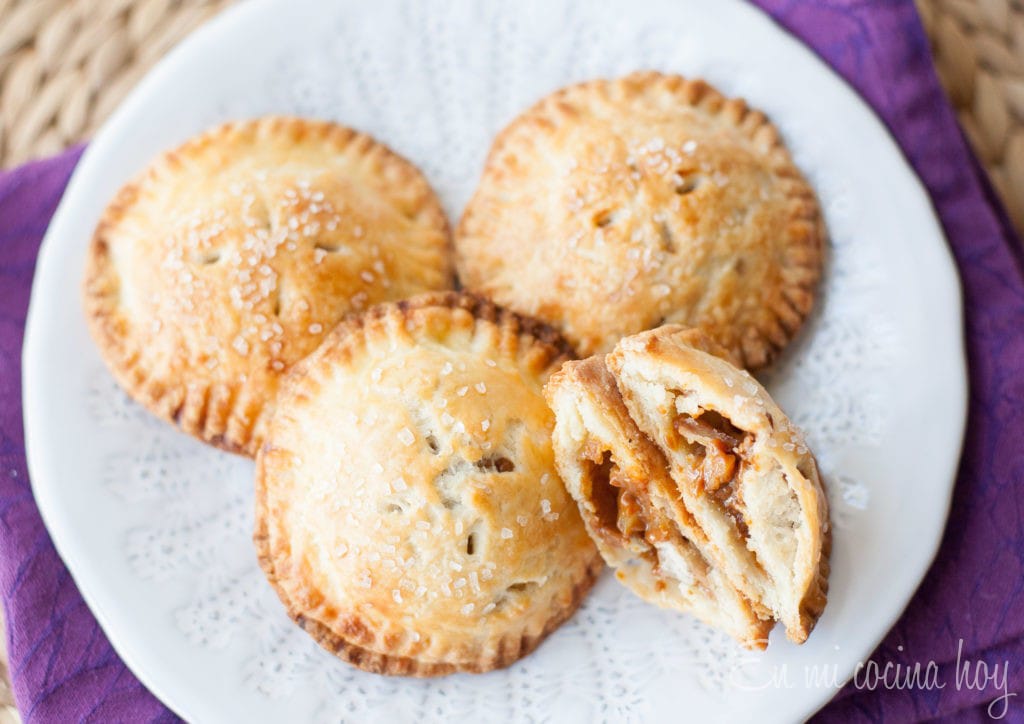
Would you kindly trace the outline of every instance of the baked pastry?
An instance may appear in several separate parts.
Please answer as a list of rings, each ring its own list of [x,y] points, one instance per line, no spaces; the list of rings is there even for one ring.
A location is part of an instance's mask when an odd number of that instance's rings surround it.
[[[774,126],[739,99],[727,99],[703,81],[643,71],[615,80],[597,80],[568,87],[548,96],[513,121],[495,140],[479,185],[456,231],[456,262],[462,284],[512,308],[558,325],[582,355],[607,352],[620,338],[667,322],[702,328],[751,369],[767,364],[798,330],[813,304],[822,261],[824,230],[815,194],[793,163]]]
[[[606,562],[613,568],[618,579],[641,597],[664,608],[672,608],[694,614],[708,624],[729,633],[750,649],[764,649],[772,622],[762,619],[706,552],[710,544],[679,498],[662,452],[637,427],[627,411],[612,376],[601,357],[597,356],[565,364],[551,379],[545,390],[557,420],[553,440],[559,471],[569,492],[578,504],[586,527]]]
[[[382,301],[450,287],[452,280],[447,222],[438,200],[418,169],[366,135],[331,123],[280,116],[224,125],[196,137],[156,159],[142,175],[122,189],[104,212],[89,248],[85,282],[85,305],[91,331],[109,368],[129,393],[159,416],[176,423],[183,430],[230,451],[254,454],[266,426],[281,375],[296,361],[309,354],[344,315]]]
[[[714,354],[717,345],[703,333],[671,325],[623,339],[609,355],[567,365],[549,384],[548,393],[556,412],[555,447],[558,466],[609,563],[619,568],[621,579],[646,598],[697,614],[750,646],[763,646],[768,629],[753,619],[780,620],[791,640],[803,643],[826,605],[830,535],[827,505],[814,459],[800,434],[752,376]],[[741,595],[749,609],[735,603],[731,595]]]
[[[292,617],[325,648],[361,668],[378,673],[431,676],[458,671],[480,672],[508,665],[530,652],[577,608],[603,564],[557,474],[549,437],[554,419],[541,391],[550,373],[571,355],[556,332],[474,297],[449,292],[382,305],[340,324],[311,356],[296,365],[285,384],[266,440],[257,458],[255,542],[260,563]]]

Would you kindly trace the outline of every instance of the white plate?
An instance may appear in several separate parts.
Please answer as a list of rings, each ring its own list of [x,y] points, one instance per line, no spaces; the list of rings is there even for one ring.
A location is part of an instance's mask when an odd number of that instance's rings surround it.
[[[737,2],[686,0],[475,2],[268,0],[248,3],[223,15],[186,41],[152,72],[101,131],[81,161],[46,237],[35,280],[24,357],[24,398],[29,460],[35,495],[59,551],[116,649],[147,686],[174,710],[191,721],[299,721],[315,718],[423,719],[669,720],[684,711],[695,719],[800,719],[824,704],[897,619],[934,556],[945,522],[964,424],[966,392],[958,278],[925,193],[882,126],[850,89],[809,52],[757,11]],[[116,189],[159,151],[218,121],[272,112],[325,116],[367,130],[421,165],[455,218],[475,184],[493,133],[539,96],[568,82],[649,67],[698,75],[770,112],[821,196],[833,242],[821,306],[794,350],[768,381],[774,395],[806,431],[830,486],[835,535],[829,607],[806,646],[792,646],[776,631],[767,654],[749,656],[691,619],[644,606],[606,576],[576,617],[531,656],[504,672],[423,682],[364,675],[320,650],[291,624],[260,573],[250,547],[252,463],[208,449],[148,417],[116,390],[85,330],[79,294],[86,245],[99,214]]]

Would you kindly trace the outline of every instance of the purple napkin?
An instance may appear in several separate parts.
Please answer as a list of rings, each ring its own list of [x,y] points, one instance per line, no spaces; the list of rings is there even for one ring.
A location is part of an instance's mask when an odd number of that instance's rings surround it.
[[[920,665],[923,675],[931,661],[944,688],[901,688],[863,676],[843,689],[818,716],[822,720],[908,721],[935,718],[980,721],[1006,712],[1006,720],[1024,721],[1024,697],[1001,699],[1004,693],[1024,693],[1024,532],[1021,502],[1024,490],[1024,255],[980,168],[968,150],[934,73],[925,37],[911,1],[869,2],[862,0],[757,0],[778,22],[806,41],[861,92],[884,120],[928,188],[956,258],[964,286],[971,395],[967,434],[949,524],[936,562],[905,613],[871,659],[877,668]],[[77,150],[0,175],[0,526],[0,590],[8,623],[7,643],[15,694],[25,721],[140,721],[176,719],[125,668],[82,600],[43,527],[29,487],[24,454],[20,390],[20,349],[37,247],[81,151]],[[920,454],[908,427],[907,454]]]

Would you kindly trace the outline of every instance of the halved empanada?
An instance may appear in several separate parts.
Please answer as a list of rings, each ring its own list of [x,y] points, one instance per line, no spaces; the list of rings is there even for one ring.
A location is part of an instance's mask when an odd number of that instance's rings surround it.
[[[826,603],[830,543],[827,505],[815,462],[802,437],[758,382],[722,357],[724,352],[701,332],[669,325],[623,339],[607,357],[567,364],[552,380],[546,393],[556,413],[555,450],[559,468],[606,560],[620,570],[620,579],[645,598],[686,610],[729,632],[748,646],[761,646],[773,619],[781,621],[792,641],[804,642]]]
[[[815,461],[801,435],[758,382],[746,372],[708,351],[702,334],[674,326],[667,326],[622,340],[607,359],[630,415],[666,455],[672,478],[684,504],[718,551],[724,571],[745,594],[783,624],[791,640],[803,642],[825,607],[827,591],[828,557],[830,545],[827,504]]]
[[[557,416],[553,439],[559,471],[605,561],[615,569],[617,578],[642,598],[663,607],[691,613],[707,623],[724,630],[750,648],[764,648],[772,622],[759,618],[751,605],[707,555],[708,540],[678,498],[663,454],[637,427],[626,410],[614,380],[600,356],[565,364],[546,386],[546,395]]]

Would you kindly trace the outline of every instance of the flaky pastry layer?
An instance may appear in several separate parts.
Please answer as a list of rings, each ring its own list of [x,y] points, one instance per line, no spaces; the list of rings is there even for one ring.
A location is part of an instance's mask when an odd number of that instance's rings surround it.
[[[620,579],[645,598],[695,614],[751,647],[763,647],[772,622],[781,621],[792,641],[804,642],[826,605],[831,540],[827,503],[815,461],[801,435],[751,375],[721,358],[717,344],[700,331],[669,325],[623,339],[608,356],[567,363],[548,385],[547,394],[557,415],[554,442],[558,466],[606,560],[620,571]]]

